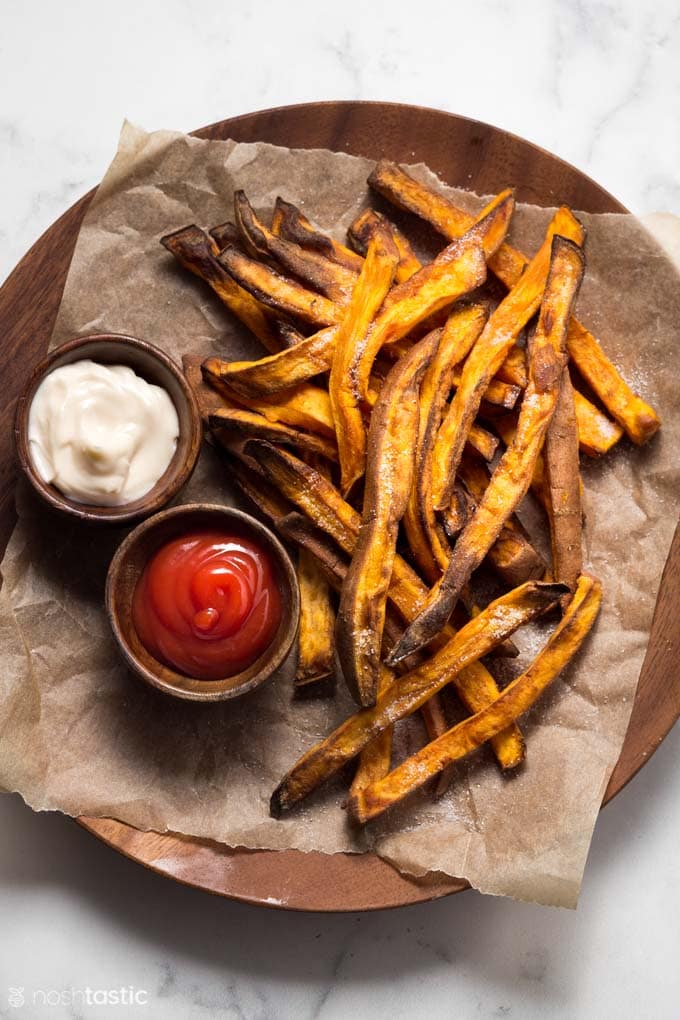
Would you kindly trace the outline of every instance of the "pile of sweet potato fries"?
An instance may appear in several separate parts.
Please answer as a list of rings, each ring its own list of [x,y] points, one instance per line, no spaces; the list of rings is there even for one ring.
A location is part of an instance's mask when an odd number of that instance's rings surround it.
[[[209,401],[195,378],[210,436],[223,448],[232,477],[261,514],[299,551],[298,568],[302,605],[295,694],[326,697],[334,691],[335,656],[359,710],[294,764],[272,795],[272,814],[286,812],[352,759],[359,759],[347,806],[354,820],[366,823],[437,775],[439,794],[447,787],[451,765],[488,741],[502,770],[515,768],[525,758],[526,747],[517,722],[576,653],[597,616],[602,595],[599,582],[583,570],[580,453],[601,457],[626,434],[636,445],[646,442],[661,425],[655,411],[630,389],[591,333],[573,315],[584,268],[584,227],[566,206],[556,210],[539,250],[530,258],[505,243],[515,204],[512,190],[503,191],[474,217],[386,160],[376,166],[368,182],[381,197],[428,222],[447,242],[433,260],[422,265],[405,235],[384,214],[368,207],[350,226],[347,246],[317,228],[293,205],[278,198],[270,225],[261,220],[242,191],[235,195],[234,219],[207,232],[192,224],[161,239],[182,266],[204,280],[271,353],[259,360],[230,362],[211,357],[200,365],[204,382],[215,392]],[[482,657],[517,655],[512,632],[550,610],[556,622],[550,638],[528,668],[502,689]],[[392,727],[420,709],[430,740],[420,750],[392,768]],[[544,508],[553,562],[546,564],[514,512],[530,490]],[[482,564],[494,572],[504,593],[483,608],[475,602],[473,575]],[[450,728],[438,696],[447,684],[455,689],[467,715]],[[505,291],[492,308],[486,278]]]

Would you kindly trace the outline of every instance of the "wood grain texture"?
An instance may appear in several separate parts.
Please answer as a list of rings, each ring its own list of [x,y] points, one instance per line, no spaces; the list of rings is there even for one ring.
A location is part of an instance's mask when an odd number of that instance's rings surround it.
[[[562,203],[590,212],[626,212],[625,208],[592,180],[554,156],[517,137],[487,125],[439,111],[386,103],[326,102],[267,110],[217,123],[195,132],[202,138],[262,141],[299,148],[324,147],[377,159],[381,157],[408,163],[423,161],[447,182],[483,193],[496,192],[509,185],[516,187],[518,200],[547,205]],[[81,824],[109,845],[162,874],[202,889],[248,902],[271,906],[324,911],[375,909],[428,900],[467,888],[465,883],[435,875],[422,882],[411,881],[375,856],[302,854],[292,851],[281,852],[232,850],[219,845],[171,834],[144,833],[111,819],[82,819]],[[78,231],[93,192],[88,194],[64,214],[28,252],[0,290],[0,321],[2,325],[3,385],[0,395],[0,542],[3,550],[14,520],[13,497],[15,475],[11,430],[14,401],[37,361],[46,352]],[[611,799],[650,757],[680,714],[680,619],[675,608],[680,600],[680,528],[676,533],[663,577],[648,649],[623,750],[603,800]]]

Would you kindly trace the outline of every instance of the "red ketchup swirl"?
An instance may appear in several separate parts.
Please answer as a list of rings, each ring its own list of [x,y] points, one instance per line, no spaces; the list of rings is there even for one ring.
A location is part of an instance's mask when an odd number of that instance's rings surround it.
[[[212,530],[193,533],[169,542],[156,553],[144,570],[134,592],[132,608],[134,626],[143,645],[158,660],[189,677],[210,680],[232,676],[251,665],[272,641],[281,618],[281,601],[270,558],[265,551],[249,539]]]

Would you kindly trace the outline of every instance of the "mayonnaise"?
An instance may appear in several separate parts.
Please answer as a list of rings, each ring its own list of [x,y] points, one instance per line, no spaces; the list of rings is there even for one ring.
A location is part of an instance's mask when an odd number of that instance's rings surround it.
[[[166,470],[174,454],[179,434],[179,419],[172,400],[163,388],[148,383],[127,366],[98,364],[88,359],[55,368],[40,384],[31,403],[28,425],[29,448],[34,466],[43,480],[54,485],[66,496],[79,502],[108,506],[119,506],[135,501],[150,490]]]

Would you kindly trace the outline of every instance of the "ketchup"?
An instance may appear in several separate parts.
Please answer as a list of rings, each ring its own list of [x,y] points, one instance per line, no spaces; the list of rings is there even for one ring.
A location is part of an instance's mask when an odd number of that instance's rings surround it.
[[[249,539],[216,530],[204,530],[170,541],[157,552],[146,567],[135,589],[132,606],[133,622],[141,642],[159,661],[188,676],[208,680],[232,676],[251,665],[272,641],[281,618],[281,601],[270,558],[264,550]]]

